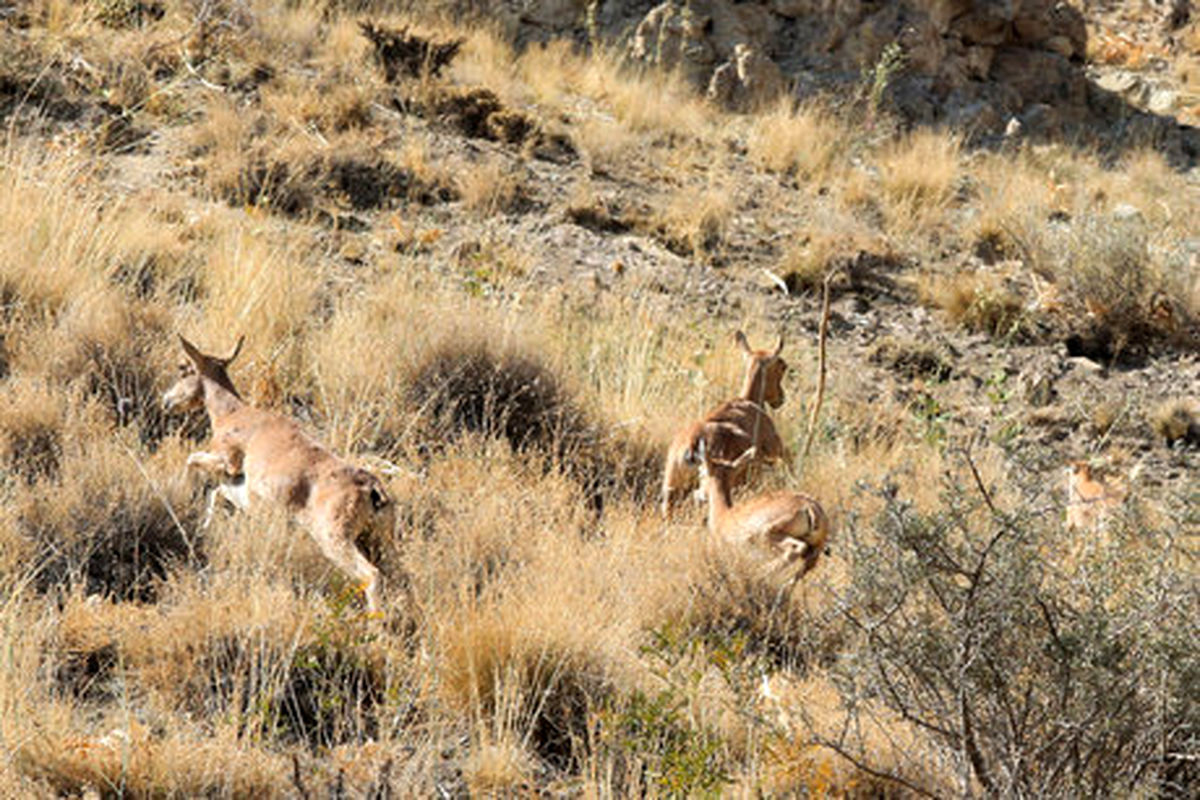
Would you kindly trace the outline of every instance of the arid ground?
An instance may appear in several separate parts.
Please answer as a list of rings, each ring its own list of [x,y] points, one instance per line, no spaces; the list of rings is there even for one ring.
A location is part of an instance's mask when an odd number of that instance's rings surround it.
[[[989,27],[998,4],[982,2],[443,2],[208,0],[0,1],[0,795],[7,797],[407,797],[520,796],[1190,797],[1200,785],[1200,133],[1200,12],[1189,3],[1086,3]],[[160,402],[182,359],[177,333],[220,355],[247,337],[230,375],[248,402],[289,415],[338,454],[380,476],[396,503],[398,524],[361,542],[383,574],[383,619],[366,615],[357,588],[324,560],[301,526],[267,505],[202,522],[208,487],[184,462],[211,434],[203,414],[166,414]],[[738,391],[743,370],[735,330],[762,348],[784,339],[786,402],[772,415],[791,455],[736,495],[798,488],[818,498],[834,523],[829,550],[802,581],[762,570],[761,554],[713,541],[699,505],[664,520],[658,506],[663,455],[675,429]],[[1106,488],[1102,501],[1073,514],[1067,463],[1085,460]],[[817,404],[822,297],[829,298],[823,401]],[[1071,90],[1058,99],[1032,97],[1049,77]]]

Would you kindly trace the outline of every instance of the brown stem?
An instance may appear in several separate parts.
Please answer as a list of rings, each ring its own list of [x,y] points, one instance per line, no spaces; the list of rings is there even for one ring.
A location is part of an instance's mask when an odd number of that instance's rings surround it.
[[[826,383],[826,344],[830,315],[830,284],[836,272],[832,271],[825,276],[823,283],[822,313],[819,331],[819,369],[816,396],[810,415],[806,439],[802,455],[807,458],[815,437],[817,421],[823,401]]]

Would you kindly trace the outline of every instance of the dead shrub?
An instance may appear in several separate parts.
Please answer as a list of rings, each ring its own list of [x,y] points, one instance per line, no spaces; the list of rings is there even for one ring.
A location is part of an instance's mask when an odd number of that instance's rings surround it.
[[[1165,401],[1150,412],[1149,421],[1155,434],[1162,438],[1168,447],[1181,443],[1187,446],[1200,446],[1200,407],[1193,401],[1178,398]]]
[[[410,33],[407,27],[392,29],[363,20],[359,25],[361,33],[373,44],[376,59],[384,70],[386,79],[390,83],[402,77],[418,78],[424,75],[435,77],[453,60],[466,40],[460,39],[437,41]]]
[[[314,211],[323,197],[339,201],[358,212],[383,207],[393,200],[409,201],[428,206],[457,199],[458,192],[450,185],[428,180],[407,168],[393,164],[384,157],[345,153],[303,155],[291,160],[283,153],[276,156],[252,155],[232,176],[217,172],[209,173],[209,181],[221,199],[235,206],[262,206],[288,216],[301,217]]]
[[[871,363],[882,365],[908,380],[922,379],[938,382],[948,380],[953,373],[952,366],[944,356],[934,347],[920,341],[903,341],[890,337],[886,337],[877,343],[868,357]]]
[[[86,594],[145,602],[154,602],[159,584],[174,566],[185,563],[202,564],[205,556],[196,530],[202,503],[194,502],[189,489],[177,481],[164,481],[161,466],[144,476],[138,466],[114,449],[77,455],[65,460],[60,469],[61,483],[39,482],[18,498],[16,513],[18,530],[36,548],[34,586],[41,592],[61,592],[77,587]]]
[[[418,103],[425,114],[468,137],[516,145],[539,135],[540,127],[536,121],[520,112],[505,108],[497,95],[489,89],[478,87],[459,89],[434,88]]]
[[[432,426],[431,433],[439,440],[453,440],[461,431],[505,438],[516,451],[534,448],[553,451],[587,438],[589,431],[583,414],[551,371],[531,357],[511,352],[497,352],[485,341],[464,342],[452,339],[432,351],[416,369],[409,383],[407,399]]]
[[[516,452],[539,451],[547,468],[559,468],[580,484],[594,509],[602,510],[606,497],[627,496],[643,499],[651,495],[662,458],[649,443],[611,434],[602,424],[592,419],[566,390],[557,376],[538,361],[520,353],[498,352],[486,342],[451,339],[432,351],[413,372],[405,398],[425,420],[424,450],[440,446],[466,432],[504,438]]]
[[[575,224],[598,233],[622,234],[632,230],[634,225],[624,217],[623,211],[616,201],[596,199],[591,201],[569,206],[565,213],[566,219]]]

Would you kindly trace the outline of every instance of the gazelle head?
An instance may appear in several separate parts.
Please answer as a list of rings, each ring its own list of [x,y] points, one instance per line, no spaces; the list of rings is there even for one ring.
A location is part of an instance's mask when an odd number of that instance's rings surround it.
[[[718,480],[723,486],[727,486],[730,477],[748,463],[754,459],[757,453],[756,448],[751,445],[733,460],[717,457],[712,452],[707,438],[715,432],[707,430],[697,438],[693,447],[686,452],[684,457],[685,461],[698,469],[702,489],[710,475]]]
[[[227,368],[240,352],[245,338],[240,337],[232,353],[224,358],[204,354],[181,335],[179,339],[187,358],[179,364],[180,377],[174,385],[164,393],[162,400],[164,407],[169,411],[189,411],[203,406],[205,401],[205,379],[213,382],[237,396],[239,395],[228,377]]]
[[[740,330],[735,333],[735,341],[744,354],[747,364],[747,372],[742,396],[758,403],[764,403],[772,408],[779,408],[786,399],[781,381],[789,365],[780,356],[784,343],[784,338],[781,333],[777,347],[773,351],[752,349],[744,333]]]

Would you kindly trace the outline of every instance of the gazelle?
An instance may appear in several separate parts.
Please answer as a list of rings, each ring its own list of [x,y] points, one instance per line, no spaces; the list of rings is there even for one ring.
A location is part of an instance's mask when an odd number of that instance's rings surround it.
[[[182,376],[162,397],[167,410],[188,410],[205,407],[212,425],[210,450],[190,453],[186,465],[217,476],[220,482],[209,501],[209,518],[218,494],[240,509],[246,509],[252,501],[277,505],[302,522],[323,554],[344,573],[361,583],[369,612],[379,611],[379,571],[357,547],[356,538],[370,528],[391,534],[394,522],[394,506],[381,481],[369,472],[345,462],[304,432],[296,422],[275,412],[253,407],[244,401],[231,382],[227,370],[244,343],[240,338],[232,354],[225,358],[206,355],[181,336],[180,340],[188,360],[181,366]]]
[[[1120,481],[1105,481],[1094,476],[1090,464],[1086,461],[1075,460],[1067,463],[1067,485],[1066,526],[1070,529],[1100,528],[1107,520],[1109,514],[1125,500],[1128,490]]]
[[[718,423],[718,436],[708,445],[716,458],[732,461],[750,448],[755,448],[755,455],[730,476],[731,488],[744,482],[749,463],[755,461],[786,460],[786,451],[766,408],[779,408],[785,399],[782,381],[788,365],[780,356],[784,343],[782,335],[774,351],[752,349],[743,332],[738,330],[733,338],[745,357],[747,370],[741,391],[738,396],[715,407],[703,419],[690,422],[677,432],[669,447],[664,468],[661,495],[662,515],[669,516],[672,508],[696,483],[696,467],[688,461],[687,454],[693,451],[707,424]]]
[[[733,461],[714,457],[707,443],[722,436],[722,423],[709,423],[687,458],[697,466],[708,500],[708,529],[712,534],[725,541],[738,545],[747,544],[774,552],[773,569],[784,568],[802,559],[802,567],[795,577],[801,577],[813,568],[825,548],[830,533],[828,518],[819,503],[810,495],[793,491],[779,491],[758,495],[734,507],[731,495],[731,480],[743,462],[754,459],[754,448],[749,448]]]

